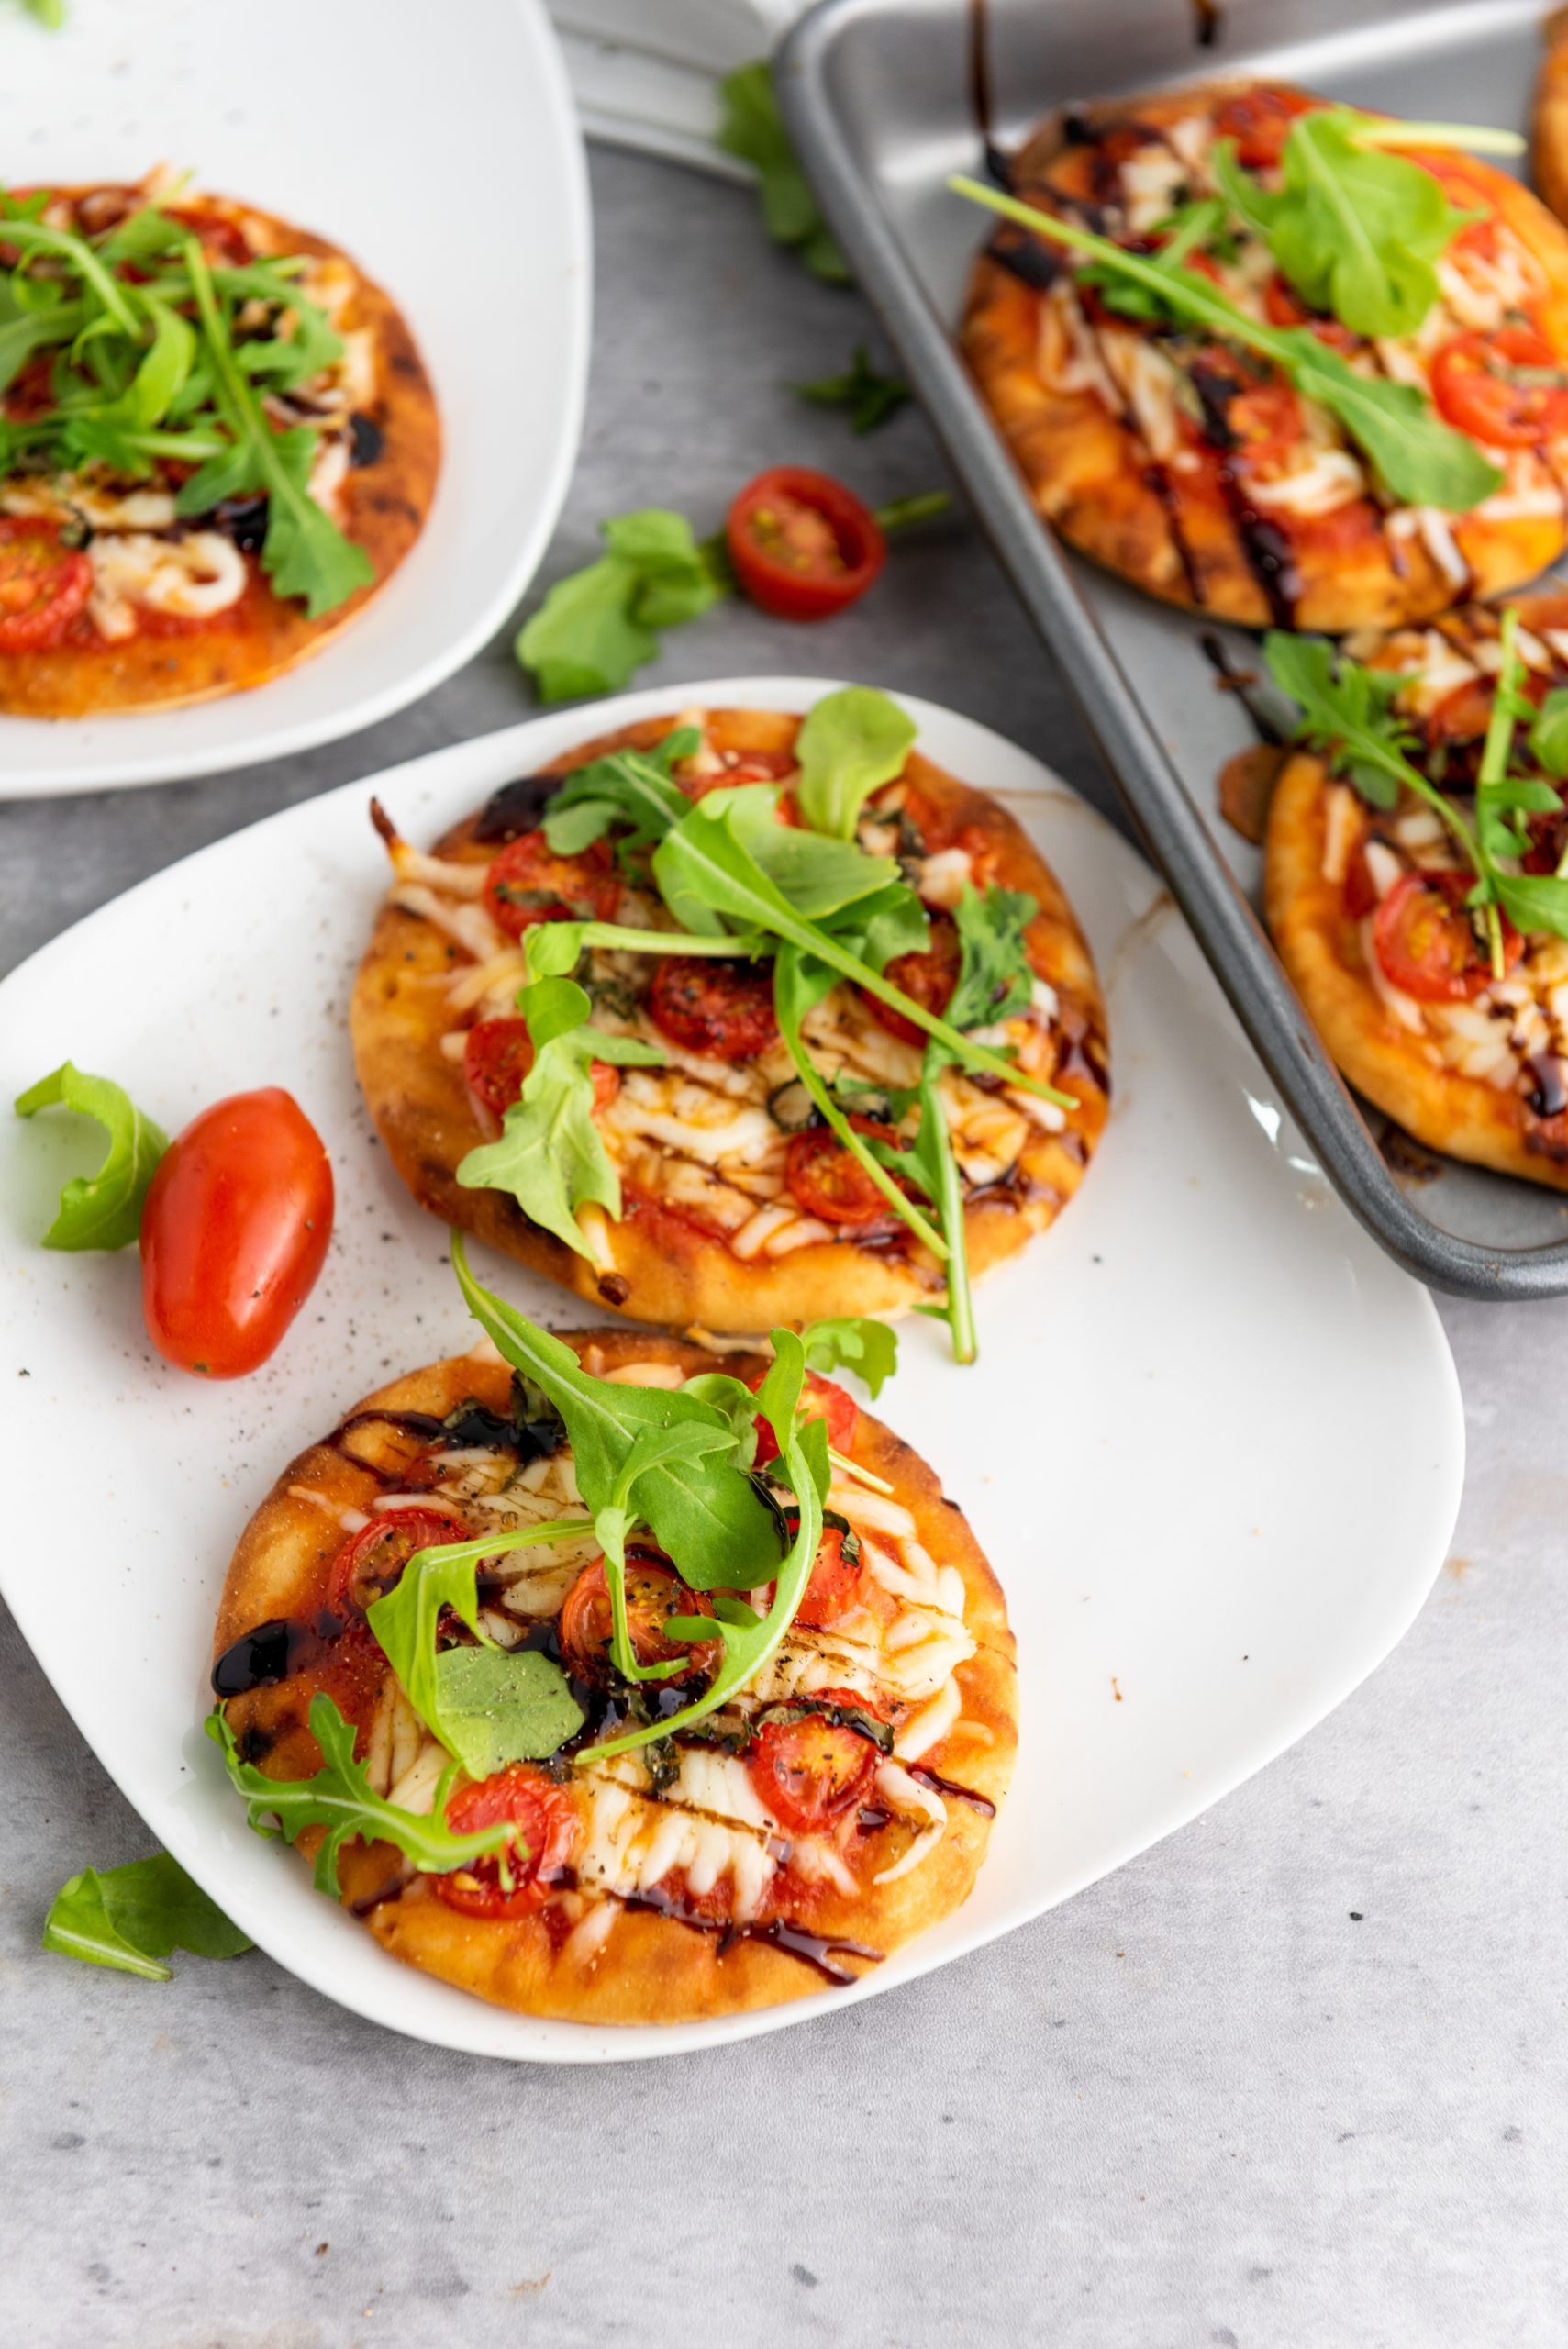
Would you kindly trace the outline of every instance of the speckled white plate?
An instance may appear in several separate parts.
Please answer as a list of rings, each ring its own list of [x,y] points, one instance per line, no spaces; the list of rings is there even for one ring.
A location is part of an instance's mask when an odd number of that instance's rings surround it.
[[[464,0],[456,13],[417,0],[269,0],[263,16],[230,0],[70,0],[64,29],[50,35],[16,6],[0,5],[0,181],[135,179],[160,161],[192,170],[198,184],[247,198],[340,244],[401,303],[433,376],[446,432],[442,474],[426,529],[395,578],[347,630],[303,665],[259,688],[185,709],[56,722],[0,716],[0,796],[43,796],[197,776],[289,754],[369,725],[432,688],[489,639],[521,596],[542,554],[564,495],[580,433],[590,324],[592,239],[581,140],[554,34],[539,0]]]
[[[1116,1106],[1099,1157],[1061,1223],[981,1289],[979,1367],[955,1368],[933,1323],[904,1324],[901,1372],[879,1408],[940,1469],[1005,1583],[1019,1647],[1023,1731],[1017,1777],[973,1899],[956,1915],[848,1988],[735,2020],[618,2032],[506,2015],[399,1965],[350,1918],[315,1892],[297,1855],[251,1834],[200,1726],[214,1609],[233,1542],[285,1461],[385,1377],[471,1342],[438,1224],[414,1208],[370,1138],[350,1069],[345,1022],[352,974],[385,881],[362,782],[284,812],[147,882],[46,948],[0,987],[0,1095],[6,1098],[66,1056],[117,1079],[171,1130],[217,1095],[269,1082],[290,1086],[326,1136],[339,1175],[339,1227],[322,1284],[275,1360],[247,1382],[206,1387],[164,1366],[143,1340],[136,1257],[61,1256],[36,1247],[61,1177],[91,1156],[56,1120],[0,1121],[0,1469],[7,1503],[0,1586],[67,1708],[150,1829],[268,1952],[315,1987],[371,2019],[452,2048],[552,2062],[618,2060],[721,2043],[875,1996],[1038,1915],[1202,1810],[1300,1736],[1372,1670],[1410,1622],[1445,1552],[1462,1486],[1463,1425],[1453,1367],[1431,1301],[1356,1228],[1303,1151],[1201,958],[1138,856],[1045,768],[985,729],[916,701],[922,749],[1015,810],[1062,879],[1086,927],[1109,995]],[[405,830],[426,841],[494,788],[593,733],[673,705],[667,689],[546,718],[413,762],[373,784]],[[767,678],[683,687],[682,700],[806,708],[827,684]],[[482,1272],[532,1313],[567,1327],[584,1308],[482,1250]],[[61,1877],[95,1855],[61,1850]]]

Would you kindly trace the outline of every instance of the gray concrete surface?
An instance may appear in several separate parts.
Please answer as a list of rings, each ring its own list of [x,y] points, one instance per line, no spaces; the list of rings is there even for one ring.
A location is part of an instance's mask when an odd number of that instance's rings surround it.
[[[1563,1691],[1568,1675],[1566,1308],[1443,1308],[1466,1395],[1473,1462],[1455,1557],[1392,1661],[1295,1751],[1193,1826],[1029,1930],[889,1998],[712,2056],[633,2069],[527,2072],[407,2044],[331,2008],[257,1955],[220,1967],[188,1959],[161,1988],[39,1954],[42,1912],[64,1875],[144,1851],[147,1835],[98,1769],[12,1628],[0,1618],[0,2335],[4,2349],[589,2349],[589,2343],[817,2343],[883,2349],[1029,2342],[1074,2349],[1540,2349],[1568,2342]],[[942,478],[933,444],[913,413],[866,442],[779,387],[837,367],[868,323],[853,296],[822,290],[762,247],[743,195],[642,161],[595,155],[599,306],[587,438],[548,576],[585,559],[598,518],[648,501],[680,505],[706,528],[742,477],[784,456],[828,464],[883,496]],[[931,694],[1016,735],[1103,799],[1091,751],[973,528],[957,518],[899,551],[877,596],[837,626],[797,635],[737,607],[670,639],[665,675],[809,666]],[[0,933],[8,963],[145,874],[274,807],[528,709],[504,640],[425,703],[372,731],[283,767],[123,796],[0,808]],[[57,1568],[69,1590],[69,1511]]]

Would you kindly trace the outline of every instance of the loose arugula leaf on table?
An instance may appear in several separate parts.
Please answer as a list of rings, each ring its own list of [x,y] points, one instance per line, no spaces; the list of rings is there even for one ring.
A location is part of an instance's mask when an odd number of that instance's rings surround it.
[[[863,1382],[874,1400],[896,1369],[897,1332],[887,1323],[866,1317],[827,1318],[807,1324],[801,1334],[806,1367],[824,1376],[841,1367],[852,1370]]]
[[[170,1854],[162,1853],[103,1872],[89,1868],[71,1877],[57,1894],[48,1912],[40,1945],[47,1951],[161,1982],[173,1978],[171,1967],[161,1962],[177,1948],[211,1959],[233,1958],[252,1947],[250,1938],[234,1926]]]
[[[791,384],[800,397],[815,404],[847,408],[852,430],[858,436],[873,432],[891,418],[912,396],[909,385],[900,378],[882,373],[872,364],[867,345],[857,343],[848,369],[840,374]]]
[[[873,688],[851,686],[826,696],[814,706],[801,727],[795,751],[802,772],[796,797],[806,823],[817,832],[851,841],[867,796],[901,772],[918,731],[914,720],[886,695]]]
[[[724,1427],[723,1415],[686,1391],[635,1387],[597,1379],[585,1373],[569,1347],[539,1328],[473,1279],[460,1234],[452,1234],[453,1268],[471,1312],[509,1363],[541,1389],[561,1412],[572,1445],[578,1489],[593,1513],[616,1505],[617,1482],[641,1431],[681,1424]],[[778,1548],[774,1517],[746,1475],[717,1452],[703,1458],[653,1463],[639,1474],[639,1503],[659,1545],[693,1588],[745,1588],[768,1580],[777,1568]]]
[[[594,1117],[593,1062],[638,1066],[660,1064],[664,1057],[656,1046],[591,1026],[592,999],[574,980],[547,974],[522,988],[517,999],[536,1053],[517,1100],[506,1110],[500,1139],[472,1149],[458,1165],[458,1181],[469,1187],[498,1188],[512,1196],[532,1221],[591,1261],[594,1253],[579,1227],[578,1209],[595,1203],[618,1219],[622,1203],[619,1178]],[[564,931],[574,953],[578,925],[537,925],[528,934],[530,968],[538,970],[537,953],[550,953],[553,942],[539,932]]]
[[[773,241],[793,250],[813,275],[831,284],[851,283],[850,270],[823,220],[813,194],[796,159],[777,105],[770,61],[761,59],[738,68],[718,83],[724,110],[715,144],[754,168],[765,226]]]
[[[17,1114],[28,1119],[44,1108],[60,1106],[97,1121],[109,1136],[106,1153],[95,1175],[72,1177],[62,1188],[59,1213],[40,1240],[45,1247],[71,1251],[123,1249],[137,1239],[146,1191],[169,1142],[160,1128],[135,1107],[122,1088],[109,1080],[82,1072],[68,1061],[19,1096],[14,1104]]]
[[[209,1716],[205,1729],[219,1748],[232,1784],[246,1801],[249,1823],[255,1831],[295,1842],[306,1830],[319,1827],[327,1831],[315,1859],[316,1887],[335,1898],[341,1896],[338,1863],[342,1843],[356,1837],[391,1842],[417,1868],[434,1874],[450,1873],[513,1842],[514,1831],[507,1821],[469,1834],[455,1833],[445,1822],[445,1805],[458,1765],[443,1775],[429,1814],[415,1814],[392,1804],[371,1788],[365,1765],[354,1760],[355,1731],[328,1696],[317,1692],[310,1704],[309,1726],[323,1753],[323,1768],[307,1780],[276,1780],[240,1757],[238,1742],[221,1709]]]
[[[584,1718],[558,1662],[535,1651],[509,1652],[499,1648],[458,1646],[439,1653],[435,1668],[443,1742],[459,1758],[471,1779],[483,1780],[514,1761],[547,1759],[583,1728]]]
[[[646,508],[608,520],[601,528],[609,551],[594,563],[557,583],[515,639],[516,658],[534,677],[540,698],[547,703],[618,690],[661,650],[657,631],[693,620],[728,591],[684,517],[668,509]]]
[[[1250,317],[1208,280],[1186,266],[1167,270],[1094,233],[960,174],[948,181],[952,191],[1031,229],[1047,240],[1086,254],[1131,284],[1141,284],[1161,297],[1173,312],[1262,354],[1280,366],[1299,392],[1329,409],[1370,461],[1389,494],[1400,503],[1467,512],[1500,486],[1505,475],[1467,436],[1442,422],[1424,395],[1413,386],[1380,377],[1365,377],[1306,328],[1275,328]]]
[[[756,1410],[773,1431],[780,1454],[774,1467],[795,1495],[798,1515],[795,1537],[777,1570],[773,1600],[763,1617],[720,1586],[713,1600],[714,1615],[669,1618],[664,1626],[665,1635],[701,1644],[718,1637],[723,1642],[723,1660],[701,1698],[670,1718],[582,1751],[575,1758],[581,1766],[634,1749],[692,1725],[714,1711],[756,1677],[782,1642],[802,1599],[820,1543],[824,1523],[823,1507],[830,1478],[825,1422],[819,1419],[799,1426],[796,1416],[805,1379],[805,1350],[797,1334],[780,1329],[771,1334],[776,1356],[753,1399]]]

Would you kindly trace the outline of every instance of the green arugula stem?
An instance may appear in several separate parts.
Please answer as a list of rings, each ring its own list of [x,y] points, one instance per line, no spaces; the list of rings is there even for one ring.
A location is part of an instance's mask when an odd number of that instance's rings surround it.
[[[1490,127],[1391,119],[1386,121],[1370,120],[1353,132],[1355,145],[1379,149],[1421,148],[1438,150],[1459,149],[1484,155],[1516,156],[1525,151],[1526,141],[1519,134]]]
[[[828,1459],[831,1466],[840,1474],[868,1488],[885,1496],[892,1496],[895,1486],[851,1459],[829,1447]]]
[[[926,1068],[920,1088],[921,1119],[932,1120],[931,1143],[925,1156],[935,1175],[935,1204],[948,1244],[948,1314],[956,1362],[969,1365],[977,1358],[977,1335],[968,1259],[966,1225],[962,1179],[939,1091],[940,1063]]]
[[[126,336],[139,343],[144,331],[127,292],[104,267],[91,247],[79,237],[36,221],[6,219],[0,223],[0,240],[25,250],[31,248],[61,257],[90,285],[103,306]]]
[[[433,1564],[477,1564],[490,1555],[570,1538],[584,1539],[593,1535],[593,1520],[584,1513],[575,1518],[551,1520],[451,1543],[428,1545],[411,1554],[404,1568],[405,1576]]]
[[[589,920],[582,926],[583,947],[657,954],[701,955],[727,959],[754,959],[773,952],[775,941],[764,933],[712,935],[708,933],[652,930]]]
[[[951,510],[953,501],[951,494],[944,490],[932,490],[893,500],[873,509],[873,518],[885,537],[925,520],[937,518]]]
[[[1517,644],[1518,608],[1509,605],[1502,610],[1499,631],[1500,662],[1476,782],[1477,834],[1485,850],[1486,796],[1506,780],[1518,713],[1519,661]],[[1492,974],[1498,981],[1506,975],[1500,914],[1495,895],[1488,897],[1485,907]]]

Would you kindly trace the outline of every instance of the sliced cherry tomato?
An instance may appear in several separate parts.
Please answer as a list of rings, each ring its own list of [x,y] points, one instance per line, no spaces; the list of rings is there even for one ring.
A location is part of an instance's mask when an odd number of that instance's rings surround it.
[[[1568,369],[1541,336],[1527,328],[1506,327],[1492,332],[1462,332],[1440,345],[1431,363],[1430,376],[1433,399],[1446,421],[1491,447],[1533,446],[1568,431]]]
[[[1220,441],[1231,457],[1253,468],[1276,464],[1300,443],[1303,419],[1297,395],[1284,375],[1273,370],[1258,375],[1222,345],[1206,346],[1185,363],[1203,401],[1206,417],[1214,419],[1203,437]]]
[[[1215,113],[1214,128],[1216,136],[1235,140],[1238,161],[1250,171],[1278,165],[1293,122],[1304,113],[1312,110],[1313,102],[1291,91],[1258,83],[1227,99]]]
[[[1360,350],[1363,340],[1333,317],[1310,309],[1283,275],[1276,273],[1269,279],[1262,293],[1267,321],[1281,328],[1307,327],[1324,344],[1346,353]]]
[[[695,1671],[707,1668],[717,1653],[717,1642],[684,1642],[666,1637],[662,1626],[671,1616],[711,1615],[714,1609],[706,1595],[691,1591],[657,1554],[633,1549],[628,1552],[625,1573],[628,1630],[634,1656],[643,1665],[683,1660]],[[609,1668],[613,1613],[605,1562],[602,1556],[584,1568],[569,1592],[561,1610],[559,1634],[563,1661],[576,1676],[586,1679],[602,1678]]]
[[[1347,858],[1343,887],[1345,908],[1351,918],[1359,921],[1374,910],[1379,901],[1377,888],[1362,844],[1358,844]]]
[[[335,1613],[361,1614],[378,1598],[395,1586],[409,1559],[420,1549],[466,1539],[464,1529],[451,1517],[434,1509],[410,1504],[376,1514],[343,1545],[333,1561],[327,1605]]]
[[[1451,1002],[1471,999],[1485,990],[1492,976],[1490,958],[1463,905],[1472,884],[1468,875],[1455,872],[1404,874],[1380,902],[1373,927],[1373,947],[1385,975],[1394,985],[1419,1001]],[[1512,968],[1523,953],[1523,940],[1504,917],[1502,926],[1505,967]]]
[[[92,563],[83,551],[63,546],[57,525],[29,518],[0,518],[0,653],[32,651],[54,646],[87,603],[93,582]]]
[[[817,620],[841,610],[868,590],[882,571],[886,540],[873,515],[859,498],[831,477],[804,467],[772,467],[742,488],[730,507],[727,526],[728,548],[741,588],[755,604],[776,617],[799,620]]]
[[[962,949],[956,926],[949,915],[939,912],[932,917],[930,949],[894,957],[882,973],[888,982],[934,1015],[943,1015],[956,987],[962,965]],[[917,1046],[924,1046],[927,1035],[912,1020],[874,996],[860,990],[874,1018],[889,1033]]]
[[[217,1379],[244,1375],[270,1357],[321,1272],[332,1230],[335,1194],[330,1164],[319,1136],[288,1093],[274,1087],[228,1097],[201,1113],[172,1143],[155,1172],[144,1206],[140,1230],[144,1319],[157,1351],[179,1367]]]
[[[499,928],[516,939],[535,923],[584,918],[610,921],[618,907],[620,891],[607,842],[597,841],[577,857],[556,856],[540,829],[509,841],[491,864],[484,891],[484,901]]]
[[[795,1721],[772,1721],[762,1724],[747,1753],[747,1768],[762,1803],[783,1826],[799,1833],[824,1830],[861,1800],[870,1787],[879,1758],[877,1746],[858,1731],[814,1711]],[[865,1699],[846,1689],[821,1691],[820,1702],[871,1711]]]
[[[648,997],[649,1013],[662,1033],[686,1051],[728,1063],[753,1058],[766,1051],[778,1036],[771,962],[728,962],[695,955],[659,957]]]
[[[861,1163],[827,1126],[797,1131],[790,1139],[784,1172],[790,1191],[803,1212],[829,1223],[850,1228],[866,1227],[892,1212],[887,1200]],[[855,1114],[849,1120],[855,1130],[891,1144],[896,1141],[892,1128]]]
[[[832,1449],[845,1454],[851,1450],[858,1424],[859,1409],[852,1397],[839,1384],[808,1369],[797,1417],[806,1423],[822,1418],[827,1423],[828,1443]],[[756,1466],[762,1468],[778,1456],[778,1447],[770,1425],[759,1416],[755,1423],[757,1433]],[[746,1384],[755,1392],[768,1374],[769,1364],[762,1364],[747,1375]]]
[[[804,1628],[828,1629],[862,1606],[867,1577],[862,1556],[846,1556],[843,1534],[837,1526],[825,1529],[812,1571],[795,1621]]]
[[[465,1081],[476,1103],[498,1122],[521,1093],[522,1085],[532,1067],[535,1054],[527,1022],[519,1018],[502,1017],[478,1021],[468,1030],[464,1044],[463,1069]],[[614,1064],[595,1060],[591,1064],[595,1111],[604,1108],[620,1088],[620,1072]]]
[[[539,1769],[516,1763],[484,1781],[460,1788],[447,1802],[447,1823],[455,1832],[470,1833],[509,1821],[517,1829],[516,1838],[506,1849],[511,1888],[502,1881],[498,1854],[483,1858],[460,1870],[432,1879],[438,1896],[465,1915],[488,1919],[520,1918],[540,1909],[569,1867],[582,1831],[582,1815],[572,1794]]]

